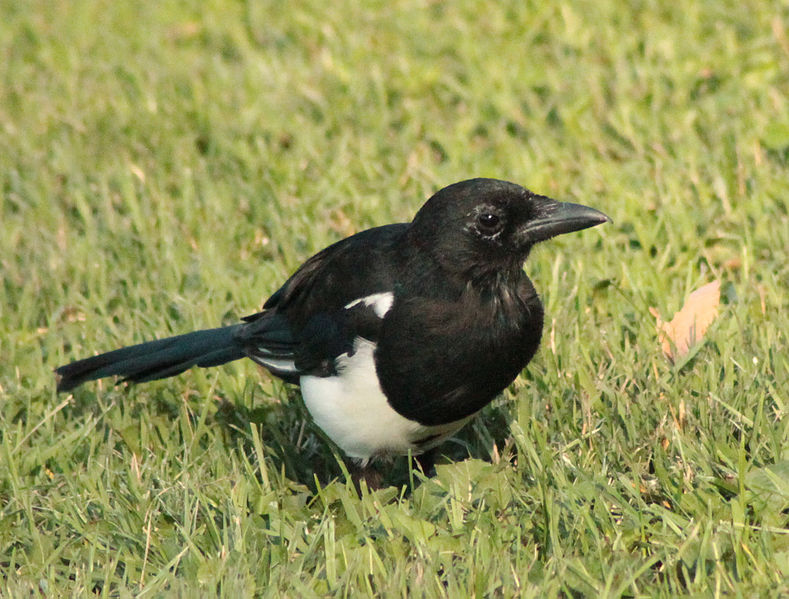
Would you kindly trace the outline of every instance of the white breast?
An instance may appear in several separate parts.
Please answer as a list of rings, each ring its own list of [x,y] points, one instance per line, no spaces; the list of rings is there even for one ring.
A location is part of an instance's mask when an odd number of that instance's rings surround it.
[[[376,374],[374,359],[375,344],[363,338],[356,338],[353,355],[343,354],[337,360],[338,375],[330,377],[302,376],[300,380],[302,393],[306,406],[316,423],[348,456],[365,460],[376,456],[389,454],[404,455],[411,451],[416,455],[436,446],[466,423],[471,417],[439,426],[425,426],[401,416],[391,407],[382,391]]]

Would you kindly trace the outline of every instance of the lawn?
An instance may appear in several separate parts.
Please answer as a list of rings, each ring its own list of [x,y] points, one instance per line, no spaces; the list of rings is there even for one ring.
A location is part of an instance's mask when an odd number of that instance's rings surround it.
[[[0,0],[0,595],[10,597],[315,596],[460,597],[770,596],[789,591],[789,7],[780,2],[454,2],[246,2],[226,0],[148,2]],[[337,450],[311,424],[297,392],[244,361],[127,389],[104,380],[58,396],[51,369],[68,361],[142,340],[226,324],[255,311],[300,263],[325,245],[369,226],[408,220],[435,189],[476,175],[511,180],[558,199],[588,204],[609,214],[615,223],[551,241],[533,253],[525,267],[543,297],[547,315],[543,346],[522,376],[455,439],[447,443],[435,477],[426,479],[403,459],[384,465],[387,487],[357,495]],[[673,365],[663,356],[650,306],[668,320],[697,286],[721,281],[721,312],[690,359]]]

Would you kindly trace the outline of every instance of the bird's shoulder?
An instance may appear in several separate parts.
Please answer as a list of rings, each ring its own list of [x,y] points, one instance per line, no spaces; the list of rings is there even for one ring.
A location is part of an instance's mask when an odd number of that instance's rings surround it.
[[[333,244],[308,259],[264,304],[264,311],[275,311],[286,316],[293,326],[298,329],[304,326],[316,315],[336,312],[352,301],[392,289],[397,277],[395,261],[398,251],[397,246],[401,242],[408,224],[398,223],[368,229]]]

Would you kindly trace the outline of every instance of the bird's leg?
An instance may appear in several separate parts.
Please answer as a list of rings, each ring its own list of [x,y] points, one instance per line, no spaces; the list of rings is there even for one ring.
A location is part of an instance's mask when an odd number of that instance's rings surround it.
[[[361,482],[364,481],[368,489],[372,491],[383,488],[383,475],[378,470],[367,463],[350,460],[349,473],[354,486],[361,496]]]
[[[435,462],[437,455],[437,448],[432,448],[414,457],[415,466],[427,477],[431,477],[435,475]]]

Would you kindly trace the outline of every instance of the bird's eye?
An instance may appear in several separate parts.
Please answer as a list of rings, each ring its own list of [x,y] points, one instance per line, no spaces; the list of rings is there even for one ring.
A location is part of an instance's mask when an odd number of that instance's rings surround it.
[[[484,212],[476,216],[480,231],[486,234],[493,234],[499,231],[501,227],[501,220],[499,216],[493,213],[488,212]]]

